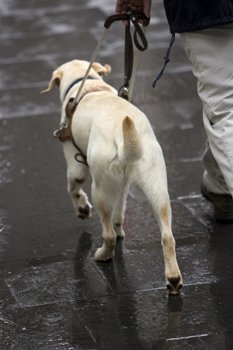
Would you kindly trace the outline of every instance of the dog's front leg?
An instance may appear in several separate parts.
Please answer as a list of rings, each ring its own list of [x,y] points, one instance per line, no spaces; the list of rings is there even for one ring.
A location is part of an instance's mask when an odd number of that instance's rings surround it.
[[[98,190],[96,186],[93,181],[92,188],[92,198],[94,206],[100,218],[102,225],[102,232],[103,244],[101,248],[98,248],[95,254],[95,259],[98,261],[105,261],[111,259],[115,255],[116,234],[114,230],[112,219],[112,204],[109,197],[105,195],[105,191],[98,188]]]
[[[64,153],[67,163],[67,170],[68,192],[70,195],[75,211],[78,217],[82,218],[82,219],[91,217],[91,211],[92,207],[88,200],[86,193],[82,189],[82,187],[86,181],[88,177],[88,170],[87,166],[79,163],[75,160],[74,156],[77,151],[73,145],[71,141],[63,141],[63,147]]]

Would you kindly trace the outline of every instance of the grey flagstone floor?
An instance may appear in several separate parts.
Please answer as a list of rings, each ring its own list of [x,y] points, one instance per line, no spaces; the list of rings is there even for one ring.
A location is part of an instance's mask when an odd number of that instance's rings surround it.
[[[184,285],[181,296],[169,298],[164,281],[164,268],[159,229],[148,203],[137,189],[131,188],[128,196],[125,225],[126,238],[117,242],[116,257],[108,263],[95,263],[94,252],[101,244],[101,227],[96,211],[90,220],[82,221],[76,217],[66,190],[66,168],[61,144],[53,138],[53,131],[58,128],[60,117],[60,104],[57,89],[46,95],[41,95],[40,91],[46,88],[52,73],[58,66],[74,58],[90,60],[103,30],[103,24],[106,18],[114,13],[115,0],[94,1],[90,0],[40,0],[0,0],[0,282],[0,349],[7,350],[120,349],[233,349],[233,311],[232,293],[233,285],[233,225],[224,225],[216,223],[213,218],[213,208],[200,194],[200,185],[203,171],[202,158],[206,138],[202,123],[202,107],[196,91],[196,82],[178,36],[171,52],[171,61],[156,88],[152,90],[152,83],[161,70],[170,39],[170,35],[164,12],[162,1],[153,1],[151,24],[146,32],[150,48],[142,54],[133,97],[134,102],[148,117],[163,150],[167,166],[169,189],[173,213],[173,232],[176,240],[177,258],[183,275]],[[124,70],[124,29],[122,23],[115,23],[109,30],[98,57],[98,61],[112,65],[112,74],[105,80],[117,89],[123,84]],[[85,189],[91,199],[90,179]]]

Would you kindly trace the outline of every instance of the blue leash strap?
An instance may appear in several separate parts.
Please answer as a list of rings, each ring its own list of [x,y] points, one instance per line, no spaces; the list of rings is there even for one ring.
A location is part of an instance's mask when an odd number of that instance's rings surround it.
[[[163,68],[153,83],[153,89],[156,85],[156,84],[158,81],[162,76],[167,65],[170,60],[169,58],[170,54],[171,48],[175,40],[175,33],[173,33],[171,39],[170,44],[165,57],[164,58],[165,62]]]

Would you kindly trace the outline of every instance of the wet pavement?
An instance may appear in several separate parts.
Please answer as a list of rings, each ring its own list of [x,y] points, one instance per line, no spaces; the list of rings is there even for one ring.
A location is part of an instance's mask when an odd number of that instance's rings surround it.
[[[66,190],[66,168],[61,144],[51,136],[60,123],[60,103],[56,89],[47,95],[40,95],[40,91],[47,87],[52,71],[61,64],[75,58],[90,60],[102,33],[104,20],[114,12],[115,0],[71,0],[67,2],[59,0],[35,1],[17,0],[0,0],[0,167],[0,349],[6,350],[103,349],[233,349],[233,304],[232,300],[233,278],[233,225],[218,224],[214,221],[212,206],[199,194],[203,168],[201,159],[206,139],[202,124],[202,108],[196,92],[196,82],[178,36],[171,53],[171,60],[164,75],[154,90],[151,86],[153,81],[160,71],[170,38],[162,3],[158,1],[153,2],[151,23],[147,31],[149,49],[142,55],[133,97],[134,102],[149,118],[163,150],[167,166],[169,189],[173,212],[173,231],[176,241],[178,261],[182,272],[184,284],[181,296],[169,297],[164,280],[164,268],[159,229],[148,203],[137,189],[131,188],[128,196],[125,225],[126,238],[117,242],[115,259],[106,263],[95,263],[94,252],[101,244],[101,227],[96,211],[90,220],[82,221],[75,216],[71,202]],[[112,74],[105,80],[118,89],[123,82],[124,27],[119,23],[115,23],[108,32],[98,57],[98,61],[112,65]],[[90,197],[90,179],[84,189]]]

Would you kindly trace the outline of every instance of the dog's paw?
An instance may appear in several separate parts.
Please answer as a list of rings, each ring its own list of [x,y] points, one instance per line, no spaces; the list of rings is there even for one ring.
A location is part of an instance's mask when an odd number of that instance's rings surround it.
[[[110,251],[106,252],[106,248],[105,250],[102,246],[100,249],[99,247],[95,253],[95,260],[98,261],[105,261],[109,260],[113,258],[115,253],[113,249],[113,251]]]
[[[90,218],[92,215],[91,210],[91,206],[88,205],[88,204],[84,207],[79,207],[78,212],[77,214],[79,218],[83,219]]]
[[[83,219],[89,218],[93,215],[91,214],[92,206],[88,200],[88,198],[84,191],[82,190],[80,190],[78,194],[76,193],[71,195],[72,200],[76,215],[80,218]]]
[[[179,295],[182,287],[182,277],[179,275],[175,276],[177,277],[172,277],[168,278],[167,288],[168,288],[170,296],[171,295]]]

